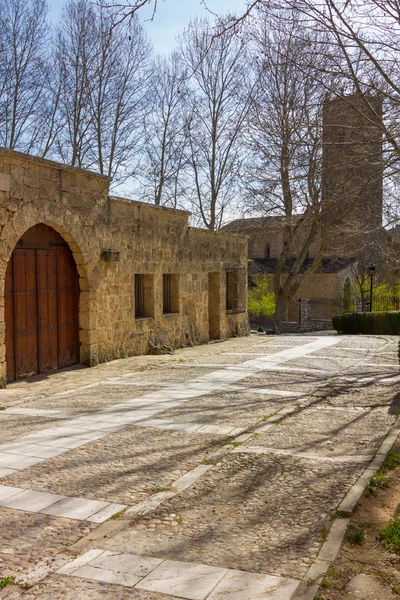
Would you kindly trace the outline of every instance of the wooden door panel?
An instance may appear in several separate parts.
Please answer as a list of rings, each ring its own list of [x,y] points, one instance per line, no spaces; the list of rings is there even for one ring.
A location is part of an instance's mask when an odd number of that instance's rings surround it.
[[[58,306],[59,366],[61,368],[77,363],[79,359],[79,336],[78,313],[79,284],[78,277],[73,257],[70,250],[57,250],[58,264]]]
[[[79,324],[78,317],[79,295],[79,279],[74,259],[71,251],[58,233],[44,224],[40,224],[27,231],[18,243],[8,264],[5,281],[6,358],[8,380],[18,379],[72,365],[79,361]]]
[[[37,278],[38,316],[39,338],[39,372],[44,373],[58,368],[58,324],[57,301],[57,255],[55,250],[37,250]]]
[[[16,366],[17,378],[28,377],[38,373],[38,327],[36,269],[36,250],[23,250],[15,249],[13,258],[14,300],[15,338]]]
[[[14,300],[13,277],[13,257],[11,257],[7,267],[5,281],[5,334],[6,354],[7,376],[7,381],[13,381],[15,378],[15,358],[14,335]]]

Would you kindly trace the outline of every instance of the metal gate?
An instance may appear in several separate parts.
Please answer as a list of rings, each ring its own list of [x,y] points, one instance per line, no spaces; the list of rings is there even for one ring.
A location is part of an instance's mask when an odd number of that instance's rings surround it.
[[[79,324],[78,317],[79,295],[79,283],[77,270],[71,250],[58,233],[43,223],[28,230],[18,243],[13,252],[7,268],[5,284],[6,359],[7,365],[7,379],[11,381],[69,366],[79,362]]]

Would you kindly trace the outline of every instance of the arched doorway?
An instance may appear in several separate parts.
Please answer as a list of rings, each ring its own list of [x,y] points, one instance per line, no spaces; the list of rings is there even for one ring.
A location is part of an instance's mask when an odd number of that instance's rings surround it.
[[[18,242],[8,263],[5,284],[5,313],[7,378],[11,381],[69,366],[79,361],[79,278],[75,262],[69,246],[55,230],[43,224],[38,224],[28,230]]]

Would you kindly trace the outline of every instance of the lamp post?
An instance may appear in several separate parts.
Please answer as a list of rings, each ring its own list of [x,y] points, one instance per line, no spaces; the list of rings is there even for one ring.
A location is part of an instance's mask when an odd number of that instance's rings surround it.
[[[371,265],[370,265],[368,269],[370,278],[370,300],[369,304],[370,312],[372,312],[372,306],[373,288],[373,278],[375,274],[376,268],[375,266]]]

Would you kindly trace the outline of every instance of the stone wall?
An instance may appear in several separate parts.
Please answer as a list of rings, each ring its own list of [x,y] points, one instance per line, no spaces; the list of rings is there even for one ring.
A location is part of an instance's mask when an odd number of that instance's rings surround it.
[[[308,299],[302,299],[300,305],[300,321],[289,321],[277,323],[275,328],[275,332],[280,334],[287,333],[300,333],[318,331],[333,330],[332,319],[312,318],[311,313],[311,301]]]
[[[58,231],[72,250],[79,274],[80,288],[79,314],[80,334],[80,361],[89,365],[124,356],[156,351],[162,345],[174,348],[194,343],[208,342],[209,332],[208,297],[209,272],[220,273],[220,338],[248,334],[247,299],[247,237],[235,234],[219,234],[187,227],[190,213],[109,197],[109,179],[93,173],[0,148],[0,281],[2,286],[0,296],[0,384],[5,384],[4,315],[4,277],[9,259],[18,241],[28,228],[42,222]],[[154,275],[154,318],[135,319],[134,273]],[[163,315],[162,282],[164,273],[179,275],[179,313]],[[234,311],[225,311],[226,273],[229,269],[240,272],[240,307]]]

